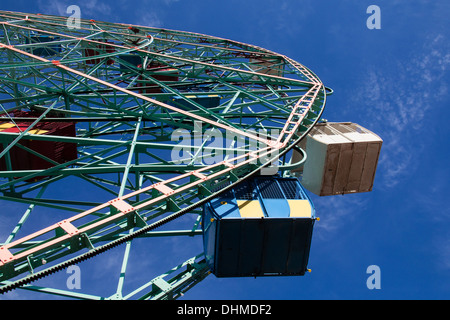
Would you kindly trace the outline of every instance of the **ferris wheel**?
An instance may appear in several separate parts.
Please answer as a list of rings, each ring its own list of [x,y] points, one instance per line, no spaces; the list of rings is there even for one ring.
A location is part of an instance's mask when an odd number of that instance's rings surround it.
[[[142,283],[128,293],[122,290],[130,262],[128,257],[137,241],[149,251],[155,250],[154,239],[181,237],[188,243],[202,238],[209,223],[223,218],[212,213],[205,219],[205,208],[230,205],[226,193],[235,192],[246,182],[269,186],[266,177],[281,179],[303,164],[307,155],[298,145],[320,121],[330,89],[308,68],[288,57],[256,46],[202,34],[82,19],[79,28],[67,28],[65,17],[0,11],[0,18],[0,200],[1,206],[0,293],[20,289],[75,298],[175,299],[213,272],[220,277],[221,269],[209,261],[204,252],[185,258],[156,275],[143,274]],[[72,290],[51,288],[39,282],[88,259],[94,262],[120,245],[125,250],[117,263],[121,266],[116,292],[95,295]],[[292,184],[276,183],[284,193]],[[296,162],[291,160],[294,151],[301,156]],[[315,213],[309,213],[308,221],[315,221]],[[257,211],[246,210],[250,216]]]

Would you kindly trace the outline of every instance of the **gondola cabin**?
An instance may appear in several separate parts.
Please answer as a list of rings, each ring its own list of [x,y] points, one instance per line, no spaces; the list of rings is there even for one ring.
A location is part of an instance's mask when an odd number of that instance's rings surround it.
[[[37,35],[29,37],[31,39],[27,39],[27,43],[34,45],[29,47],[32,49],[30,50],[32,54],[44,57],[52,56],[61,52],[62,48],[60,44],[56,42],[61,39],[58,37],[46,35]]]
[[[139,93],[159,93],[163,92],[162,87],[156,84],[152,81],[147,78],[150,77],[160,82],[168,84],[178,81],[178,69],[172,68],[168,65],[156,62],[152,62],[147,65],[146,69],[141,76],[138,77],[138,84],[135,86],[140,87]],[[142,68],[142,65],[138,65],[139,68]]]
[[[132,54],[127,54],[123,55],[119,55],[119,71],[122,73],[129,73],[134,70],[135,71],[140,70],[141,72],[136,81],[134,87],[139,88],[138,92],[141,94],[150,93],[159,93],[163,92],[162,87],[150,79],[148,78],[153,78],[158,82],[162,82],[168,85],[179,80],[178,70],[167,65],[156,61],[147,64],[145,70],[143,70],[143,60],[140,55]]]
[[[105,40],[100,39],[94,41],[101,42],[105,42],[103,43],[99,43],[87,44],[90,46],[83,49],[83,56],[86,57],[93,57],[90,59],[85,60],[86,64],[97,64],[105,61],[107,65],[111,65],[115,62],[114,61],[113,59],[105,59],[97,56],[108,54],[115,52],[115,48],[111,45],[109,45],[113,43]]]
[[[315,194],[321,196],[367,192],[372,191],[378,161],[383,140],[377,135],[365,128],[355,123],[346,123],[320,123],[315,126],[299,146],[305,150],[308,156],[302,169],[302,183],[305,188]],[[292,162],[297,162],[298,155],[294,152]]]
[[[315,211],[313,205],[299,181],[295,178],[259,177],[244,181],[237,186],[204,205],[203,216],[203,232],[204,250],[207,262],[213,274],[220,277],[304,275],[307,269],[313,227],[315,220]]]
[[[219,106],[221,98],[218,94],[209,94],[205,93],[203,94],[186,94],[185,97],[189,99],[196,104],[200,105],[201,107],[210,109]],[[188,111],[195,110],[198,108],[194,104],[179,97],[174,97],[174,99],[169,103],[179,108]]]
[[[77,146],[75,143],[56,141],[46,141],[33,138],[27,135],[15,144],[8,152],[7,156],[0,158],[0,170],[43,170],[65,162],[77,159]],[[28,133],[32,135],[48,135],[66,137],[76,137],[76,132],[75,122],[69,121],[60,122],[56,121],[50,121],[53,116],[47,116],[48,120],[38,122]],[[28,129],[32,122],[42,114],[40,112],[30,111],[16,111],[9,115],[17,119],[13,122],[9,117],[4,116],[0,118],[0,134],[5,133],[11,133],[18,134]],[[0,152],[17,136],[13,135],[7,140],[3,140],[3,144],[0,145]],[[31,120],[25,121],[29,118]]]

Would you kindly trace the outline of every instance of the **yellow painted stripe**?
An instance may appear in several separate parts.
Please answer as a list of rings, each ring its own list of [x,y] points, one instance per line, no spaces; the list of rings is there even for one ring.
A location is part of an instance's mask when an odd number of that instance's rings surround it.
[[[44,134],[49,131],[47,130],[37,129],[33,129],[28,132],[31,134]]]
[[[258,200],[237,200],[237,202],[241,217],[248,218],[257,218],[264,217],[264,214],[262,209]]]
[[[8,129],[15,126],[14,124],[10,123],[3,123],[1,124],[0,125],[0,130]]]
[[[290,210],[290,217],[298,217],[311,218],[312,210],[311,211],[311,206],[308,200],[294,200],[290,199],[292,200],[287,200],[289,204]]]
[[[184,97],[192,99],[204,97],[218,97],[218,95],[187,95]]]
[[[11,123],[4,123],[0,124],[0,131],[2,131],[10,128],[15,127],[15,125]],[[28,131],[31,134],[44,134],[49,131],[48,130],[36,129],[32,129]]]

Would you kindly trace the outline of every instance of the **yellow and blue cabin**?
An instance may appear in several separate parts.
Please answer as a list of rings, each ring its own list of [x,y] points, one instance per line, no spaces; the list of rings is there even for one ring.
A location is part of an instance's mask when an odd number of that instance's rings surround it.
[[[304,275],[307,270],[313,227],[315,220],[315,209],[310,199],[297,178],[266,177],[261,176],[242,182],[228,191],[204,205],[203,216],[203,235],[204,249],[206,260],[213,274],[220,277]]]

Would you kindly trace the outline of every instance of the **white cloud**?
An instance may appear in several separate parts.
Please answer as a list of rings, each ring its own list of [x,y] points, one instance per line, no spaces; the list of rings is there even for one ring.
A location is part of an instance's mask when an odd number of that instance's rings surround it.
[[[49,1],[42,0],[38,0],[37,2],[38,8],[41,12],[39,13],[46,14],[60,15],[61,16],[66,15],[66,13],[67,7],[71,4],[65,4],[64,2],[56,0],[47,0]]]
[[[83,11],[90,15],[90,14],[101,13],[106,15],[111,13],[112,9],[109,5],[104,2],[95,0],[90,0],[92,1],[83,2],[82,6],[81,4],[80,7],[83,15]]]
[[[344,226],[350,224],[353,218],[356,219],[358,214],[362,211],[367,210],[368,200],[364,195],[352,194],[352,195],[321,197],[319,201],[315,201],[315,208],[320,221],[315,224],[316,229],[321,230],[315,235],[321,238],[324,238],[335,233],[336,231],[341,230]],[[321,216],[322,212],[325,216]]]
[[[378,171],[383,180],[382,184],[388,187],[395,187],[402,178],[411,175],[417,168],[418,164],[413,155],[419,154],[423,147],[418,139],[433,122],[434,118],[429,116],[430,112],[438,114],[435,110],[448,93],[448,84],[443,80],[449,70],[450,62],[449,44],[445,36],[440,34],[428,37],[424,42],[423,48],[406,60],[399,60],[392,63],[392,68],[386,68],[378,69],[372,66],[368,67],[366,78],[361,88],[357,90],[360,94],[353,96],[353,105],[366,106],[365,112],[368,124],[371,130],[378,133],[384,141],[380,157]]]
[[[37,0],[38,9],[44,14],[49,14],[63,16],[70,16],[71,12],[67,13],[67,8],[75,3],[71,0]],[[107,1],[92,0],[90,1],[82,2],[82,4],[77,4],[80,8],[81,14],[81,18],[88,19],[92,18],[98,14],[108,15],[112,12],[112,8]]]
[[[139,15],[139,19],[138,17],[135,24],[138,25],[146,27],[162,27],[162,22],[156,13],[152,11],[148,11]]]

